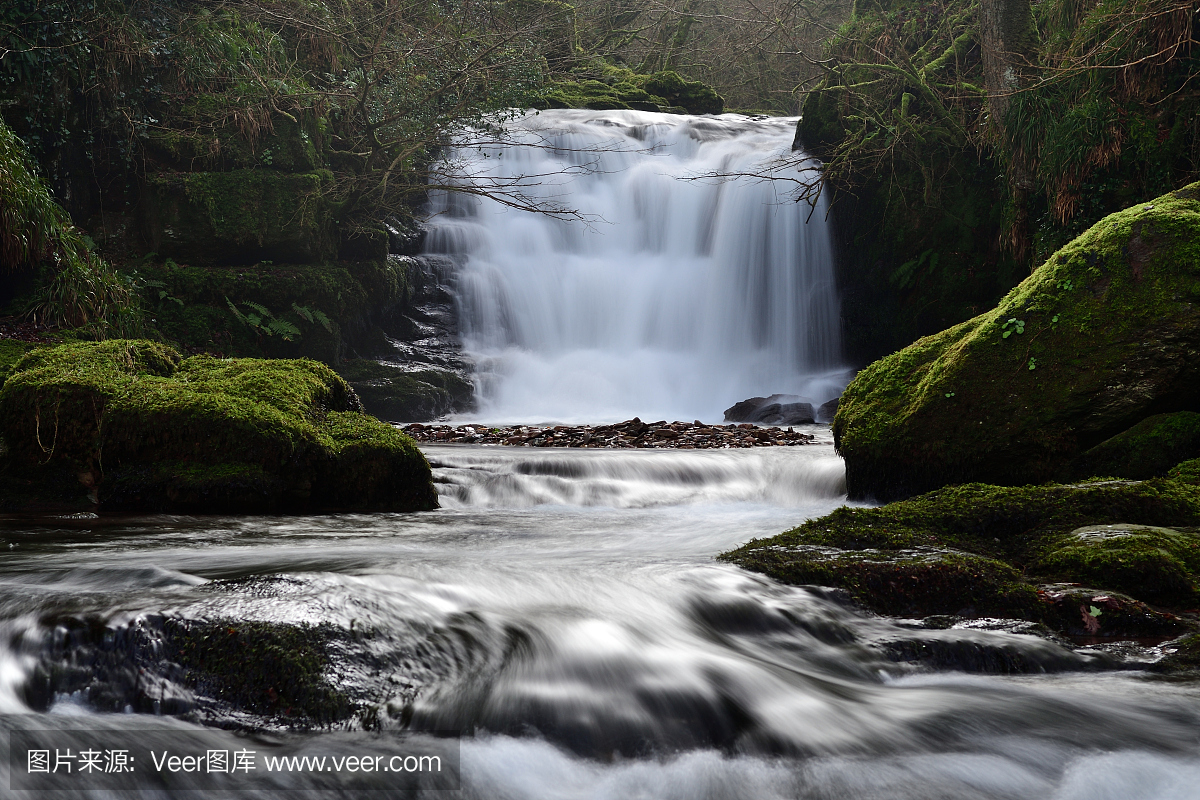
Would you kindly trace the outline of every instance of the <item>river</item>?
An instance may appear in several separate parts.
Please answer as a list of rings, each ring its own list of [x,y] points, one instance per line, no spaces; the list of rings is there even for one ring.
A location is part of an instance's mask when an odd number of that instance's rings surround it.
[[[429,513],[279,518],[124,517],[5,520],[0,548],[0,709],[4,727],[127,731],[150,743],[214,725],[276,729],[286,750],[286,719],[240,714],[209,702],[162,658],[147,657],[130,631],[161,631],[161,619],[327,625],[364,634],[332,649],[325,679],[346,690],[379,728],[461,731],[461,776],[464,798],[748,798],[1075,799],[1194,798],[1200,781],[1200,685],[1145,676],[1095,652],[976,621],[942,630],[866,614],[823,590],[785,586],[714,560],[714,555],[753,537],[767,536],[842,504],[842,465],[828,444],[721,451],[600,451],[458,446],[427,446],[445,508]],[[906,641],[969,652],[966,671],[895,660],[895,645]],[[329,784],[324,776],[296,773],[230,796],[278,797]],[[174,775],[158,797],[211,786],[197,776]],[[346,740],[328,731],[305,741],[336,753]],[[171,697],[176,716],[156,714],[146,699]],[[118,678],[126,662],[140,669],[137,690]],[[96,791],[79,797],[148,797],[136,791]],[[373,733],[349,733],[359,752],[370,751]],[[361,729],[361,712],[333,725],[333,731]],[[1021,673],[988,673],[995,663],[1024,664]],[[25,764],[2,766],[1,787]],[[244,735],[220,732],[217,740],[244,745]],[[390,796],[329,789],[330,796]]]

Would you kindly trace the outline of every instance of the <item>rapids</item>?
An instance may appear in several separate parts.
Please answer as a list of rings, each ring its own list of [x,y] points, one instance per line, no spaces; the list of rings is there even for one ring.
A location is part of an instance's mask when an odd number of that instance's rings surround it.
[[[944,798],[948,800],[1192,798],[1199,778],[1200,686],[1148,677],[1103,651],[1057,644],[996,621],[939,629],[860,613],[832,592],[781,585],[714,560],[712,555],[753,537],[770,535],[843,503],[841,465],[828,444],[759,450],[618,452],[428,445],[445,508],[431,513],[282,518],[126,517],[6,520],[0,536],[0,726],[129,730],[151,743],[206,726],[279,728],[281,720],[224,708],[135,641],[152,641],[163,619],[325,624],[356,635],[336,640],[326,677],[355,700],[360,711],[336,724],[350,740],[323,733],[304,752],[376,752],[376,734],[352,732],[367,718],[382,729],[460,730],[463,798],[714,798]],[[294,773],[236,797],[292,797],[296,790],[331,786],[327,778]],[[209,734],[229,747],[265,741],[218,730]],[[108,800],[149,796],[115,790],[78,794]],[[196,776],[176,775],[168,789],[201,789]],[[154,715],[153,701],[165,698],[183,718]],[[137,664],[137,687],[120,681],[123,663]],[[274,748],[302,748],[280,729]],[[899,658],[916,649],[933,655],[917,662]]]

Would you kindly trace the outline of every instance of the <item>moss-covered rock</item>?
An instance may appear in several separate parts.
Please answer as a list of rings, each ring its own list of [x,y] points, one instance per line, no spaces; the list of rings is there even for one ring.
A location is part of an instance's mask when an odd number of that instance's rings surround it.
[[[1177,605],[1193,603],[1197,596],[1197,576],[1200,572],[1200,538],[1194,534],[1161,527],[1112,524],[1081,527],[1071,532],[1066,539],[1032,564],[1031,568],[1039,574],[1120,590],[1151,602]]]
[[[849,496],[899,499],[947,484],[978,481],[1012,486],[1062,478],[1075,457],[1155,413],[1192,408],[1200,399],[1195,391],[1200,375],[1200,184],[1196,184],[1105,218],[1055,254],[989,312],[905,348],[863,369],[843,394],[833,428],[837,447],[846,460]]]
[[[0,386],[5,381],[15,365],[31,350],[37,347],[37,344],[13,339],[1,339],[0,344]]]
[[[875,611],[891,615],[982,614],[1028,618],[1037,602],[1036,590],[1020,581],[1020,572],[1005,562],[969,553],[936,548],[843,550],[826,547],[799,545],[788,548],[775,544],[736,562],[786,583],[822,585],[842,588]]]
[[[1103,475],[1134,479],[1143,479],[1165,476],[1170,469],[1184,460],[1200,455],[1200,412],[1181,411],[1173,413],[1153,415],[1082,454],[1071,467],[1071,472],[1080,477]]]
[[[438,370],[407,371],[399,367],[367,360],[352,360],[339,366],[337,371],[352,387],[361,399],[367,412],[382,419],[409,422],[421,422],[435,419],[455,411],[465,411],[472,408],[474,400],[474,388],[472,384],[454,373]]]
[[[36,466],[58,466],[75,471],[101,509],[247,513],[340,508],[410,510],[437,506],[428,465],[412,440],[394,428],[365,415],[353,390],[325,365],[305,360],[218,359],[203,355],[185,359],[169,347],[148,341],[115,340],[99,343],[79,343],[35,350],[19,362],[0,392],[0,430],[8,447],[6,466],[11,475]]]
[[[250,621],[218,620],[210,622],[166,619],[163,623],[164,654],[185,669],[184,683],[198,694],[256,714],[294,718],[299,717],[311,723],[328,724],[348,717],[353,709],[350,699],[327,680],[329,640],[341,632],[328,625],[292,625]]]
[[[1190,459],[1176,465],[1169,470],[1167,475],[1170,479],[1178,482],[1196,485],[1200,485],[1200,459]]]
[[[1158,662],[1152,666],[1153,670],[1167,673],[1200,672],[1200,634],[1191,634],[1167,645],[1164,649],[1166,655]]]
[[[310,263],[331,259],[337,254],[337,237],[322,192],[333,181],[332,172],[318,170],[296,174],[265,169],[243,169],[226,172],[166,172],[149,175],[145,191],[149,196],[142,204],[144,233],[149,249],[165,257],[222,264],[245,264],[263,260]]]
[[[1180,630],[1184,625],[1172,615],[1147,608],[1145,602],[1191,607],[1200,573],[1200,539],[1189,528],[1200,524],[1200,487],[1159,479],[1143,482],[1114,481],[1012,488],[978,484],[956,486],[877,508],[842,508],[770,539],[754,540],[720,558],[788,583],[839,586],[872,610],[890,614],[996,615],[1041,621],[1059,631],[1082,635],[1153,635]],[[1097,602],[1108,612],[1101,625],[1090,611]],[[1066,586],[1046,587],[1047,582],[1067,582]],[[1080,605],[1090,614],[1091,622],[1081,616]]]
[[[703,82],[686,80],[673,71],[665,71],[651,74],[640,74],[627,69],[598,63],[594,63],[578,71],[578,80],[556,81],[542,94],[537,108],[587,108],[595,110],[626,109],[695,114],[721,114],[724,109],[724,99],[714,90]]]

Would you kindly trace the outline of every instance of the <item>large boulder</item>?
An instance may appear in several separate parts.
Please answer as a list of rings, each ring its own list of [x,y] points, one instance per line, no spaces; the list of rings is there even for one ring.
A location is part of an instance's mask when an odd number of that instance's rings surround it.
[[[848,491],[852,498],[896,499],[950,484],[976,481],[1004,485],[1038,483],[1071,476],[1071,464],[1079,455],[1154,414],[1200,408],[1200,184],[1196,184],[1105,218],[1052,256],[991,311],[935,335],[927,337],[864,368],[842,395],[833,428],[836,445],[846,462]]]
[[[0,392],[0,432],[7,447],[0,484],[0,507],[19,508],[23,502],[20,485],[25,475],[49,470],[76,476],[75,494],[86,492],[99,510],[264,513],[343,509],[413,511],[437,507],[428,464],[409,436],[363,413],[360,401],[346,382],[325,365],[309,360],[220,359],[202,355],[185,359],[164,344],[135,340],[114,340],[100,343],[77,343],[35,350],[18,362]]]

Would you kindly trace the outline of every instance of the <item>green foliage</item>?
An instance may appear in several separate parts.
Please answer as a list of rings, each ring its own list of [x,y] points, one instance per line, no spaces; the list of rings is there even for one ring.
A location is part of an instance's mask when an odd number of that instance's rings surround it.
[[[99,339],[145,335],[147,328],[143,311],[139,303],[136,282],[97,258],[67,260],[48,276],[27,302],[26,314],[34,320],[48,325],[73,328],[88,337]]]
[[[284,319],[276,318],[272,312],[264,306],[248,301],[243,304],[250,310],[244,314],[226,296],[227,306],[236,319],[262,336],[278,336],[285,341],[290,341],[301,333],[299,328]]]
[[[73,182],[86,194],[66,160],[85,161],[102,186],[134,185],[142,175],[167,169],[218,172],[243,169],[306,174],[327,167],[332,171],[325,210],[348,235],[392,212],[403,216],[427,183],[427,170],[448,135],[480,126],[524,102],[544,81],[545,64],[539,52],[541,28],[529,24],[527,9],[462,0],[435,3],[418,0],[380,5],[366,0],[319,4],[298,0],[48,0],[20,0],[0,10],[0,44],[9,55],[0,63],[0,78],[11,100],[3,114],[27,139],[53,179]]]
[[[0,120],[0,269],[9,273],[32,268],[43,262],[50,261],[67,264],[80,262],[89,258],[86,246],[65,212],[54,200],[31,164],[21,142],[9,127]]]
[[[1014,318],[1010,318],[1005,321],[1001,327],[1002,333],[1000,338],[1006,339],[1014,333],[1023,334],[1025,326],[1025,321]]]
[[[1004,126],[989,124],[978,33],[978,4],[967,0],[898,0],[858,5],[856,15],[827,42],[824,78],[806,98],[800,132],[805,147],[825,162],[825,177],[852,243],[845,253],[846,312],[854,356],[868,360],[968,318],[990,306],[1031,268],[1107,214],[1195,180],[1200,171],[1200,89],[1193,83],[1192,8],[1181,0],[1139,0],[1086,5],[1070,0],[1035,3],[1042,40],[1032,85],[1013,96]],[[1027,165],[1032,184],[1014,196],[1008,173],[1015,159]]]
[[[307,356],[333,364],[340,362],[341,352],[351,342],[346,342],[347,331],[378,330],[371,321],[376,309],[404,303],[409,291],[403,263],[394,260],[385,262],[348,262],[337,264],[288,265],[261,264],[233,267],[217,267],[148,262],[138,268],[139,277],[162,285],[143,295],[147,310],[161,334],[189,348],[230,355]],[[302,333],[289,335],[287,342],[273,331],[262,331],[263,320],[282,319]],[[188,298],[183,305],[157,296],[164,291],[169,297]],[[268,310],[270,317],[246,304],[250,302]],[[250,325],[250,313],[259,319],[258,326]],[[368,350],[373,343],[365,341],[360,343]]]

